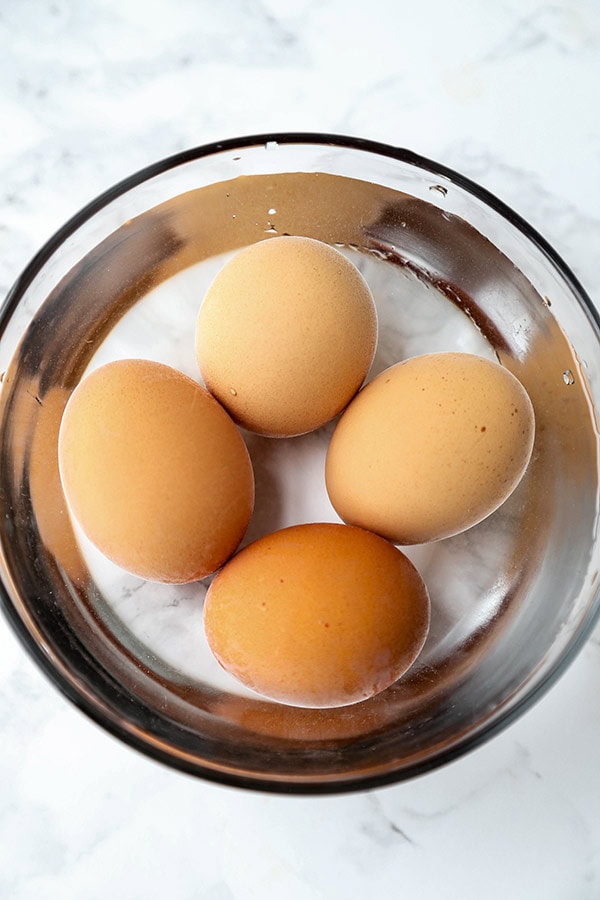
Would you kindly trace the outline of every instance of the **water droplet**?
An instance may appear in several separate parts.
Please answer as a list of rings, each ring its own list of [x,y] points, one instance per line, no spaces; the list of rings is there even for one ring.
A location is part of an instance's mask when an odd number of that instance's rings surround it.
[[[548,296],[544,296],[543,298],[543,302],[546,307],[550,308],[552,304],[550,299]]]
[[[234,158],[233,156],[233,161],[238,161],[242,158],[239,156],[235,156]]]
[[[335,242],[334,246],[339,248],[343,248],[345,247],[345,243],[343,242]]]
[[[278,233],[276,228],[274,228],[272,224],[268,221],[266,229],[265,227],[265,233],[276,234]]]
[[[270,215],[271,216],[276,214],[277,212],[278,211],[274,208],[270,208],[268,211],[268,215]]]
[[[236,219],[237,218],[236,214],[232,214],[232,219]]]
[[[230,392],[233,397],[237,396],[237,390],[234,388],[230,388]]]
[[[563,380],[566,385],[573,385],[575,382],[575,378],[571,370],[568,369],[563,372]]]
[[[446,196],[448,192],[447,188],[441,185],[437,184],[433,185],[430,185],[429,190],[432,191],[437,191],[445,197]]]

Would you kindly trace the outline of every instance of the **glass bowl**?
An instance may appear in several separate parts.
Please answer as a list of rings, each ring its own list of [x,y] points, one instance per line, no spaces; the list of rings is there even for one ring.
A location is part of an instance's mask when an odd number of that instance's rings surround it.
[[[1,311],[0,473],[2,604],[9,620],[37,663],[79,708],[131,746],[188,773],[233,785],[285,792],[329,792],[371,787],[421,774],[466,752],[510,722],[547,689],[580,649],[598,614],[598,437],[596,418],[600,395],[599,317],[570,270],[539,234],[493,196],[457,173],[407,151],[338,135],[282,134],[235,139],[181,153],[128,178],[83,209],[44,246],[12,288]],[[378,307],[380,340],[370,378],[390,364],[421,352],[465,350],[498,360],[518,376],[534,401],[537,430],[534,454],[524,480],[506,504],[478,526],[454,538],[406,550],[430,588],[433,624],[423,653],[405,677],[372,700],[335,710],[294,709],[259,698],[225,674],[210,654],[202,631],[202,602],[209,579],[187,586],[149,584],[119,570],[93,549],[69,518],[57,470],[57,435],[64,404],[84,373],[108,359],[137,356],[165,361],[199,379],[194,358],[193,326],[207,285],[226,259],[244,245],[283,233],[307,235],[337,246],[357,264],[370,284]],[[291,523],[338,520],[325,494],[324,460],[333,422],[313,434],[279,441],[244,433],[256,473],[256,509],[244,543]]]

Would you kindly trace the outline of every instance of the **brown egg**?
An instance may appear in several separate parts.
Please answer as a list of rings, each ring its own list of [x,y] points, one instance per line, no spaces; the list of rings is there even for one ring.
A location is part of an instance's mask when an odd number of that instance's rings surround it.
[[[72,513],[89,539],[114,563],[143,578],[160,582],[181,583],[199,579],[216,570],[236,549],[248,525],[254,502],[254,480],[248,453],[239,431],[222,407],[195,381],[167,366],[144,359],[114,361],[94,371],[77,386],[66,407],[59,433],[59,458],[61,481]]]
[[[301,707],[338,707],[372,697],[393,683],[411,666],[423,646],[429,626],[429,597],[422,579],[407,557],[382,538],[363,530],[339,524],[312,524],[289,527],[261,538],[238,553],[218,574],[207,592],[204,620],[208,643],[221,665],[248,687],[269,698]]]
[[[329,447],[326,464],[326,482],[331,503],[344,521],[376,532],[399,544],[413,544],[441,539],[468,529],[498,508],[516,488],[528,465],[534,441],[534,416],[532,404],[522,384],[505,368],[481,357],[459,353],[439,353],[416,357],[391,367],[379,375],[358,394],[338,422]]]
[[[371,292],[357,268],[338,251],[328,245],[306,237],[283,236],[264,240],[241,251],[224,266],[209,288],[199,314],[196,333],[196,353],[201,374],[208,388],[244,428],[270,436],[292,436],[313,430],[339,414],[360,387],[374,357],[377,335],[377,317]]]

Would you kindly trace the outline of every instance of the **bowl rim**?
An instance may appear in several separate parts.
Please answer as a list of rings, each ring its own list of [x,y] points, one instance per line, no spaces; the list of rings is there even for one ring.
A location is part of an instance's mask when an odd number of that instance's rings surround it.
[[[460,738],[452,747],[436,751],[425,761],[370,774],[352,775],[331,780],[296,780],[295,776],[268,779],[257,775],[234,773],[223,768],[212,767],[163,750],[124,727],[115,717],[110,718],[102,702],[95,703],[83,692],[78,690],[36,641],[15,607],[4,584],[0,578],[0,608],[22,645],[55,687],[82,712],[123,743],[172,769],[216,783],[264,792],[292,795],[318,795],[354,792],[386,786],[420,776],[437,769],[469,753],[509,726],[548,691],[578,655],[600,617],[600,582],[589,610],[567,645],[540,682],[534,685],[517,701],[493,720],[486,720],[473,732]],[[51,236],[34,255],[10,288],[0,308],[0,341],[26,290],[43,267],[65,241],[98,212],[120,196],[148,180],[187,163],[219,153],[273,143],[284,145],[311,145],[358,150],[406,163],[434,176],[447,179],[488,206],[519,231],[546,256],[577,297],[600,337],[600,313],[576,276],[562,258],[538,231],[510,207],[488,190],[455,170],[410,150],[380,142],[342,134],[313,132],[274,132],[248,135],[204,144],[173,154],[142,168],[116,183],[87,203]]]

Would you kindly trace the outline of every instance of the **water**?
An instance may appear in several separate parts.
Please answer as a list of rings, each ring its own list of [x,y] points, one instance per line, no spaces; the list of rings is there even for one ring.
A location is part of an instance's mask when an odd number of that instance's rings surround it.
[[[192,585],[176,586],[150,584],[122,572],[91,546],[78,528],[78,538],[87,565],[100,594],[96,605],[106,623],[157,675],[192,683],[209,683],[235,694],[253,696],[217,665],[206,644],[201,623],[203,598],[211,579]],[[399,267],[380,250],[362,252],[356,247],[341,246],[342,252],[356,264],[369,284],[376,303],[380,338],[368,381],[389,366],[416,354],[449,350],[475,353],[493,360],[496,353],[472,319],[436,287],[407,268]],[[479,538],[461,536],[446,542],[406,550],[426,578],[437,609],[429,643],[421,659],[424,665],[452,652],[468,632],[493,619],[504,597],[495,582],[500,546],[496,529],[492,535],[484,525],[478,529]],[[99,347],[87,371],[121,356],[149,357],[172,366],[201,381],[194,354],[194,331],[200,304],[208,286],[233,253],[225,253],[189,267],[156,287],[124,315]],[[329,438],[335,425],[334,421],[312,433],[288,440],[271,439],[244,432],[256,478],[256,509],[242,546],[278,528],[306,522],[340,521],[327,496],[323,471]],[[469,570],[469,590],[465,592],[465,572]]]

